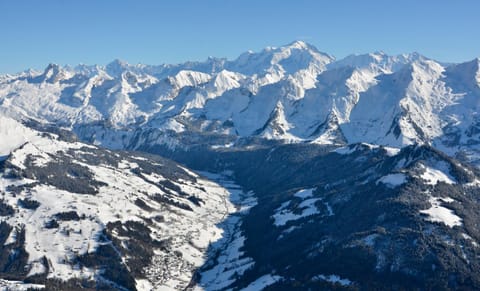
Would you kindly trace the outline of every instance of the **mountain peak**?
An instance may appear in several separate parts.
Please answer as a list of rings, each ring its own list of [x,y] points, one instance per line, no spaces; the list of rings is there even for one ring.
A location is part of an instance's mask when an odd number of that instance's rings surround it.
[[[117,58],[118,59],[115,59],[106,66],[110,66],[108,65],[112,66],[120,66],[124,67],[129,65],[126,61],[122,60]]]
[[[315,46],[307,42],[301,40],[297,40],[295,41],[290,43],[286,45],[281,47],[280,49],[285,49],[290,50],[294,49],[302,51],[306,51],[311,54],[317,54],[325,56],[331,60],[331,61],[335,59],[334,57],[324,52],[319,51]]]
[[[300,49],[308,49],[312,46],[301,40],[297,40],[295,41],[290,43],[285,47]]]
[[[407,58],[414,59],[419,59],[424,58],[424,56],[418,52],[414,51],[414,52],[402,54],[402,56],[403,56]]]
[[[428,59],[417,53],[412,53],[396,55],[389,55],[383,51],[376,51],[372,53],[360,54],[352,54],[342,59],[332,63],[328,66],[331,68],[336,68],[340,67],[349,66],[359,69],[369,68],[373,68],[375,71],[379,70],[379,72],[390,73],[395,72],[401,69],[406,65],[418,60],[426,60]]]
[[[130,65],[125,61],[118,59],[113,60],[113,61],[106,65],[106,72],[113,77],[116,77],[121,76],[121,75]]]
[[[417,59],[410,63],[411,69],[412,67],[413,72],[417,73],[421,73],[422,75],[426,75],[434,77],[435,76],[439,76],[444,70],[443,66],[440,64],[432,60],[428,59]]]
[[[475,78],[478,85],[480,88],[480,58],[476,58],[475,60],[476,66],[476,71]]]
[[[44,75],[49,76],[52,74],[58,73],[60,71],[60,67],[59,65],[54,63],[50,63],[45,69],[44,71]]]
[[[39,76],[39,79],[36,80],[42,82],[54,83],[58,82],[62,78],[66,77],[66,73],[62,67],[57,64],[53,63],[50,63],[45,69],[42,75]]]
[[[471,88],[468,90],[477,90],[480,86],[480,59],[478,58],[473,59],[473,60],[458,64],[451,65],[446,68],[446,73],[450,78],[453,81],[458,84],[460,82],[467,86],[467,88]],[[465,82],[467,79],[469,83],[465,84]]]
[[[476,64],[477,70],[479,70],[480,68],[480,57],[475,58],[472,62],[475,64]]]
[[[388,56],[384,51],[374,51],[376,52],[370,53],[367,55],[369,56],[374,59],[374,60],[378,62],[382,61],[385,57],[389,57]]]
[[[46,68],[45,71],[51,70],[53,69],[57,69],[57,70],[61,67],[58,64],[54,63],[49,63]]]

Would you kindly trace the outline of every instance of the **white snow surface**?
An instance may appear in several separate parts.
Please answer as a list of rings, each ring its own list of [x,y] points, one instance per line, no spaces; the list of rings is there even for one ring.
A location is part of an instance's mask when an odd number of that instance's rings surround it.
[[[282,207],[278,208],[273,216],[275,226],[284,226],[287,222],[292,221],[298,220],[302,218],[321,213],[315,205],[316,202],[322,200],[318,198],[313,199],[308,199],[303,201],[299,204],[297,208],[302,210],[300,214],[296,214],[290,209],[285,209],[286,205],[282,205]]]
[[[268,275],[264,275],[257,279],[253,282],[249,284],[246,288],[245,288],[241,290],[248,291],[260,291],[269,286],[283,279],[281,276],[277,275],[267,274]]]
[[[442,206],[443,203],[450,203],[454,200],[450,198],[430,197],[429,201],[432,206],[428,209],[419,211],[427,216],[426,220],[433,222],[439,222],[444,224],[451,228],[455,226],[462,226],[462,219],[458,216],[457,216],[453,210],[447,208]]]
[[[346,146],[338,148],[333,151],[334,152],[338,154],[345,155],[351,154],[351,153],[355,152],[356,148],[354,147],[349,146]]]
[[[317,188],[312,188],[310,189],[305,189],[297,191],[294,195],[302,200],[295,208],[301,212],[298,214],[293,212],[291,208],[292,201],[288,201],[283,203],[280,207],[276,209],[274,214],[272,217],[274,220],[274,226],[284,226],[287,222],[296,220],[313,215],[319,214],[321,213],[315,205],[316,201],[321,201],[321,198],[309,198],[313,196],[312,192],[313,193]]]
[[[389,174],[385,176],[384,176],[377,181],[377,183],[380,182],[384,184],[388,187],[390,188],[394,188],[401,185],[405,183],[407,178],[405,174],[401,173],[396,173],[392,174]]]
[[[251,207],[255,206],[257,202],[253,192],[245,192],[237,185],[233,182],[227,173],[219,174],[208,173],[202,172],[203,175],[214,181],[229,191],[230,195],[229,198],[231,202],[235,204],[237,211],[232,213],[224,219],[221,225],[224,231],[223,237],[215,242],[210,247],[209,253],[216,259],[207,263],[208,266],[200,271],[201,279],[193,289],[197,291],[204,290],[224,290],[235,281],[236,274],[241,275],[253,266],[254,262],[252,258],[246,257],[241,249],[244,245],[245,237],[240,230],[241,222],[241,218],[248,213]]]
[[[434,166],[436,167],[431,167],[423,165],[421,166],[423,171],[424,171],[421,175],[421,177],[426,183],[431,185],[435,185],[439,182],[443,182],[449,184],[456,184],[456,182],[449,172],[448,166],[444,163],[436,163],[438,164]]]
[[[384,150],[388,153],[386,154],[391,157],[397,155],[400,151],[402,149],[398,148],[390,147],[385,146],[384,148],[383,146]]]
[[[45,286],[40,284],[32,284],[26,283],[19,281],[12,281],[8,280],[0,279],[0,290],[3,291],[8,291],[12,290],[17,291],[26,291],[31,288],[34,289],[44,290]]]
[[[294,194],[294,196],[303,199],[305,199],[313,197],[313,192],[317,189],[315,188],[309,188],[311,189],[306,189],[300,190]]]
[[[26,127],[19,122],[0,113],[0,160],[4,159],[15,149],[22,145],[28,141],[40,139],[39,134],[36,132]]]
[[[341,276],[335,275],[325,275],[321,274],[313,277],[312,280],[320,280],[329,282],[335,284],[339,284],[342,286],[348,286],[352,285],[353,282],[351,280],[344,278],[339,277]]]

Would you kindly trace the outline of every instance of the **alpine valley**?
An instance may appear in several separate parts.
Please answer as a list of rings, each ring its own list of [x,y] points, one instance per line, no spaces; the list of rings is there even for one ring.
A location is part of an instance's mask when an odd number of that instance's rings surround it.
[[[380,52],[337,59],[300,40],[282,47],[269,47],[260,52],[246,52],[234,60],[210,58],[205,61],[170,65],[133,65],[117,60],[107,65],[49,66],[43,71],[30,70],[17,74],[0,76],[0,290],[434,290],[479,290],[480,282],[480,59],[457,64],[441,63],[416,53],[393,56]]]

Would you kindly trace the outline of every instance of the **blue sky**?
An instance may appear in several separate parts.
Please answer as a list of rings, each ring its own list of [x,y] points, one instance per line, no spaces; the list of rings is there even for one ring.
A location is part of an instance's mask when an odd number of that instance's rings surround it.
[[[150,64],[175,63],[191,60],[203,60],[210,56],[234,58],[248,49],[257,51],[267,46],[280,46],[296,40],[303,40],[314,45],[320,50],[340,58],[352,53],[364,53],[382,50],[390,54],[416,51],[440,61],[458,62],[470,60],[480,56],[480,0],[403,0],[399,1],[379,0],[338,0],[334,1],[308,0],[177,0],[173,1],[145,0],[0,0],[0,73],[14,73],[31,67],[41,69],[51,62],[61,64],[105,64],[117,58],[133,63],[146,63]]]

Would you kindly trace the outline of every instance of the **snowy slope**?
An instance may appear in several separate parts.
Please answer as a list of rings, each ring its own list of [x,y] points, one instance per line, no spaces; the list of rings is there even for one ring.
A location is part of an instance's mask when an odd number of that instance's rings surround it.
[[[227,216],[248,209],[234,206],[231,200],[241,203],[243,198],[241,189],[232,184],[229,190],[170,161],[157,157],[148,157],[104,150],[90,145],[62,141],[54,134],[38,134],[9,119],[2,117],[1,145],[4,153],[10,153],[0,173],[0,240],[2,244],[0,264],[4,273],[20,280],[29,280],[48,287],[55,279],[90,282],[96,286],[106,285],[116,290],[177,290],[185,288],[190,282],[196,269],[205,264],[210,244],[223,240],[229,241],[238,221],[224,229],[220,224]],[[8,258],[9,252],[17,254],[13,268]],[[11,281],[6,286],[22,284]],[[15,143],[5,143],[8,139]]]
[[[13,119],[0,114],[0,160],[6,159],[11,152],[25,143],[32,140],[36,140],[40,139],[40,134],[26,127],[19,122]]]

